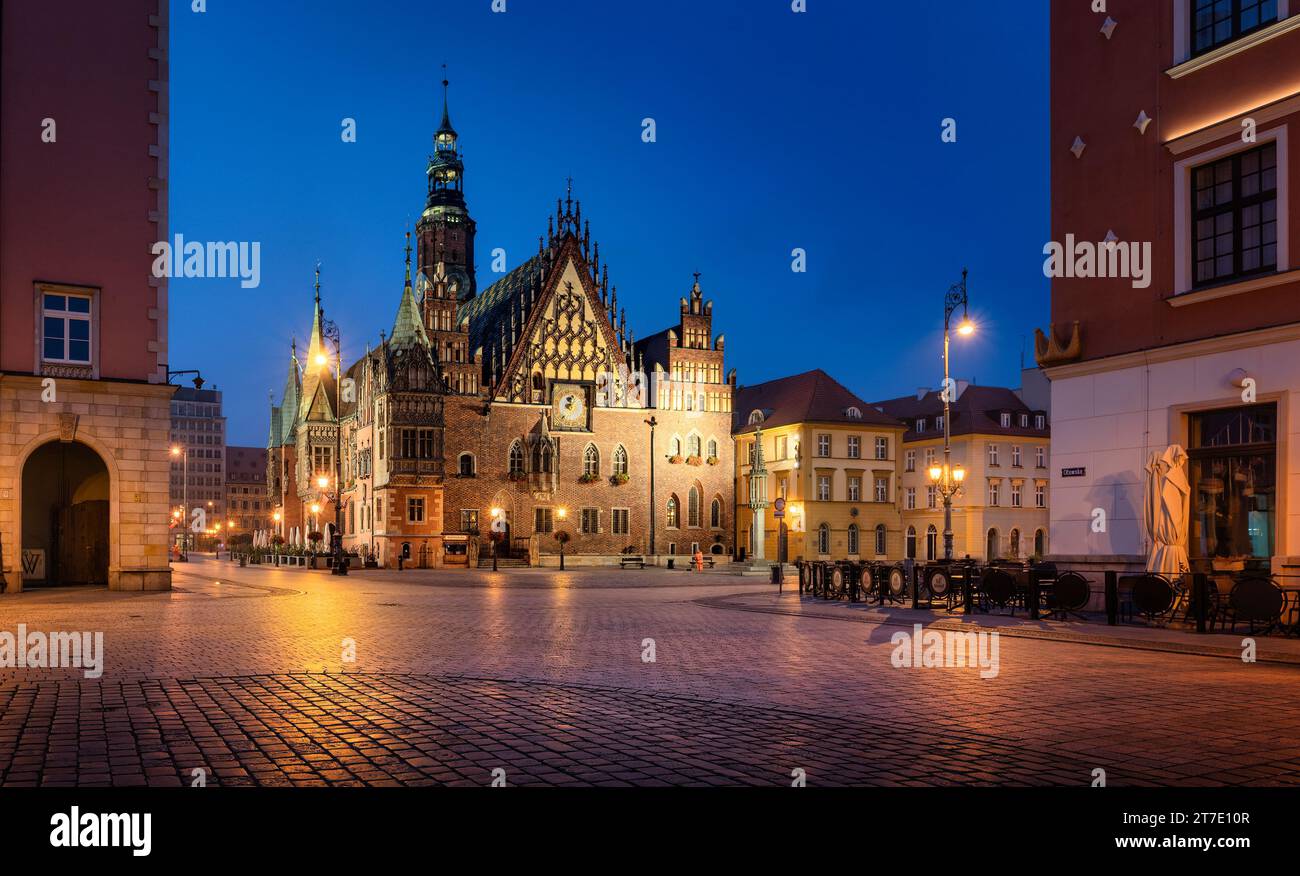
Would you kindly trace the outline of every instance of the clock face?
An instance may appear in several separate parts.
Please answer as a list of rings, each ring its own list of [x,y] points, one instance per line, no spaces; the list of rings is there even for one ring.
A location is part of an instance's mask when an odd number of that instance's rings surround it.
[[[555,425],[562,428],[586,428],[586,394],[583,387],[570,385],[558,385],[555,390],[553,406],[553,417]]]

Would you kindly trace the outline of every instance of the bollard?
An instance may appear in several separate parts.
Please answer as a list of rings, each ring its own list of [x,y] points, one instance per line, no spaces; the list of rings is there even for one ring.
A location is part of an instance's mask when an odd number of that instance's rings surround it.
[[[1118,590],[1118,573],[1114,571],[1105,571],[1105,606],[1107,618],[1107,624],[1113,626],[1117,625],[1119,603]]]
[[[1027,595],[1029,618],[1037,621],[1040,617],[1041,586],[1040,577],[1040,571],[1032,567],[1028,572],[1028,590]]]
[[[1206,617],[1208,597],[1208,576],[1203,573],[1194,573],[1193,578],[1193,596],[1197,633],[1202,634],[1206,633]]]

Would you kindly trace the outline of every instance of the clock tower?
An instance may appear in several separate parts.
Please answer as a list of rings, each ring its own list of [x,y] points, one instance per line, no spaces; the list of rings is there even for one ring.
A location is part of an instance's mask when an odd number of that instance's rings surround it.
[[[427,169],[427,195],[426,206],[417,225],[418,271],[431,281],[436,275],[441,264],[447,285],[447,293],[453,301],[461,302],[475,297],[474,242],[476,226],[466,207],[463,188],[463,163],[458,144],[458,136],[450,121],[447,96],[448,81],[444,78],[444,108],[441,124],[434,137],[435,153],[430,157]]]

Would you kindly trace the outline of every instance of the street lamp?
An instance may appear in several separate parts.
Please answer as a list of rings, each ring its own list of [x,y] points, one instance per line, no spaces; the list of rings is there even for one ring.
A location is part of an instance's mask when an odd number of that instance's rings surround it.
[[[179,457],[182,462],[182,504],[180,516],[181,534],[181,550],[177,561],[188,561],[187,548],[189,525],[187,462],[188,462],[188,451],[181,445],[172,445],[170,451],[171,457]]]
[[[560,571],[565,571],[565,561],[564,546],[567,539],[567,533],[562,530],[557,533],[557,539],[560,545],[559,562],[559,567]],[[556,515],[562,524],[567,516],[567,509],[562,506],[556,509]]]
[[[943,352],[944,366],[944,378],[942,392],[944,407],[944,458],[942,468],[934,465],[929,472],[931,480],[939,489],[943,498],[944,518],[944,555],[946,561],[951,562],[953,551],[953,538],[951,508],[951,498],[960,488],[965,472],[959,467],[953,469],[950,463],[950,406],[956,395],[950,376],[949,362],[950,330],[952,315],[959,306],[962,311],[962,318],[957,328],[958,333],[963,336],[971,335],[975,328],[968,315],[967,270],[963,269],[961,282],[950,287],[945,297],[944,336]]]
[[[336,387],[334,411],[335,419],[336,444],[334,457],[335,467],[335,491],[333,498],[335,512],[334,531],[331,547],[332,558],[331,575],[347,575],[347,569],[344,562],[341,524],[342,472],[342,408],[341,393],[342,387],[341,332],[337,324],[331,320],[325,320],[323,327],[324,339],[333,342],[335,350],[335,379]],[[321,350],[316,357],[317,367],[328,368],[328,356]],[[323,476],[321,487],[323,491],[328,482]],[[319,297],[319,265],[317,271],[317,289]]]
[[[499,539],[503,534],[496,529],[496,521],[499,520],[503,512],[501,508],[497,507],[493,507],[490,512],[493,522],[490,531],[490,539],[492,546],[492,568],[495,573],[497,570],[497,544]]]

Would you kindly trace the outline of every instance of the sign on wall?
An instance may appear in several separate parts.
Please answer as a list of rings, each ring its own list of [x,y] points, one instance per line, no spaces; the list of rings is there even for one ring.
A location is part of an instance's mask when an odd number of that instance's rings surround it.
[[[22,549],[22,570],[23,578],[30,581],[44,580],[46,576],[46,553],[44,549]]]
[[[1069,468],[1062,468],[1061,475],[1063,478],[1076,477],[1086,477],[1086,467],[1071,467]]]

